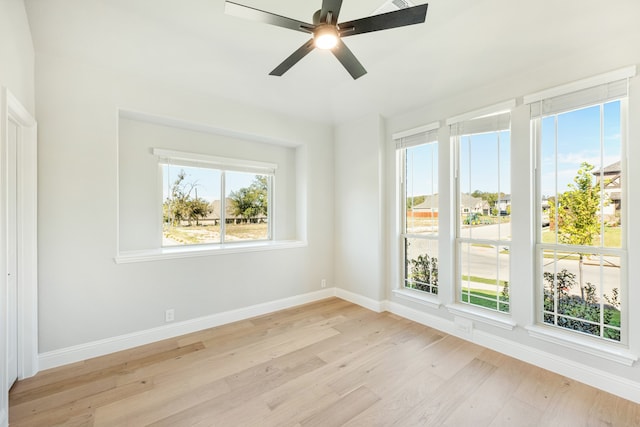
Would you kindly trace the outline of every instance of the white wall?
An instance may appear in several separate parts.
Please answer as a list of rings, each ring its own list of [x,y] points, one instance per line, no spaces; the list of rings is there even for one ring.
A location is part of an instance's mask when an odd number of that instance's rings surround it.
[[[0,5],[0,86],[5,86],[15,95],[32,116],[35,116],[34,75],[34,50],[28,21],[23,0],[1,0]]]
[[[232,101],[182,93],[66,58],[37,54],[36,80],[40,157],[39,171],[40,351],[47,352],[162,326],[165,308],[175,308],[176,322],[192,319],[319,290],[322,277],[332,284],[333,219],[332,134],[329,126],[296,120],[236,104]],[[306,200],[296,200],[298,214],[303,211],[308,247],[290,249],[116,265],[113,260],[116,253],[118,108],[170,118],[254,136],[285,145],[299,146],[302,154],[296,156],[300,166],[295,172],[305,184]]]
[[[385,250],[384,237],[384,208],[382,156],[383,122],[379,116],[373,115],[362,118],[358,121],[337,127],[335,134],[334,160],[335,164],[334,200],[335,206],[335,246],[334,251],[335,285],[342,289],[379,301],[385,298],[385,277],[388,264],[384,257]]]

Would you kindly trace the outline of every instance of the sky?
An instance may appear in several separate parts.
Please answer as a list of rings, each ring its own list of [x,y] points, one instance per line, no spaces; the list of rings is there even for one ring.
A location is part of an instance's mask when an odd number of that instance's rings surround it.
[[[541,173],[540,195],[550,196],[567,190],[582,162],[586,161],[594,165],[596,170],[620,160],[621,152],[620,125],[620,101],[614,101],[603,105],[603,132],[601,145],[600,116],[600,106],[572,111],[544,118],[542,122]],[[510,132],[502,132],[467,136],[461,137],[460,164],[461,191],[471,193],[476,190],[487,192],[503,192],[510,195]],[[431,168],[433,155],[437,158],[437,144],[428,144],[407,149],[407,196],[415,196],[437,193],[437,162],[433,163],[435,169]],[[558,161],[556,165],[555,159],[556,149]]]
[[[195,198],[195,191],[197,191],[197,196],[210,202],[216,200],[220,200],[220,195],[221,187],[220,183],[221,177],[221,171],[212,169],[171,165],[173,166],[163,165],[163,200],[165,200],[171,187],[182,169],[186,174],[185,182],[197,184],[192,194]],[[226,182],[227,196],[232,191],[251,185],[256,175],[249,173],[227,171],[225,178]]]

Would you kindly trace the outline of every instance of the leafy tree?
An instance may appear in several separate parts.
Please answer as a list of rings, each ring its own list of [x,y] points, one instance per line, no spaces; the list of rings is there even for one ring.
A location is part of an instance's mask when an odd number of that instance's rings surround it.
[[[178,225],[183,221],[187,221],[190,226],[195,219],[197,225],[199,225],[199,218],[205,218],[211,211],[209,205],[204,199],[197,197],[197,182],[187,182],[185,170],[181,170],[178,174],[171,188],[170,193],[163,204],[163,210],[164,222],[173,226]],[[191,196],[195,189],[196,197]]]
[[[592,171],[595,167],[587,162],[583,162],[572,182],[568,185],[569,189],[563,193],[559,194],[557,199],[549,198],[550,216],[557,220],[558,241],[563,244],[589,246],[593,244],[600,231],[598,211],[600,207],[600,187],[596,182],[594,185]],[[583,285],[583,276],[584,254],[579,252],[579,280],[581,295],[585,299],[585,289]]]
[[[233,214],[241,217],[249,221],[260,216],[267,216],[268,212],[268,180],[267,176],[256,175],[254,180],[249,187],[244,187],[230,193],[229,197],[232,202],[231,206]]]
[[[426,198],[425,194],[420,196],[408,197],[406,202],[407,204],[407,209],[410,209],[424,202]]]
[[[199,219],[203,219],[207,217],[212,210],[209,203],[205,200],[201,198],[195,198],[187,202],[187,211],[189,223],[191,223],[191,220],[195,220],[197,225],[199,225]]]

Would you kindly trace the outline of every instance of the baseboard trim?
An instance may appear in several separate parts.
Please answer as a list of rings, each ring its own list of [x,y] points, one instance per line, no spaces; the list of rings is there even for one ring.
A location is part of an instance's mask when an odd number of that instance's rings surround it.
[[[255,305],[180,322],[173,323],[142,331],[96,341],[39,354],[39,370],[44,370],[73,363],[159,341],[246,319],[320,300],[335,296],[335,288],[327,288],[322,290]]]
[[[335,296],[342,299],[355,304],[376,312],[380,313],[381,312],[386,311],[386,301],[378,301],[361,295],[356,293],[339,288],[335,288]]]
[[[454,322],[416,310],[394,302],[388,302],[388,311],[397,315],[474,343],[550,371],[605,391],[636,403],[640,403],[640,384],[634,381],[561,357],[542,351],[536,348],[514,342],[480,330],[473,330],[471,334],[465,333],[457,329]]]

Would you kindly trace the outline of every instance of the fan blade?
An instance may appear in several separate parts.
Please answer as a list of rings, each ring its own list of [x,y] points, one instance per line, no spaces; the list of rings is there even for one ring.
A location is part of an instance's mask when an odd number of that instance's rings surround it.
[[[330,11],[332,14],[332,21],[330,24],[336,25],[341,8],[342,0],[323,0],[320,16],[320,22],[325,23],[327,15]]]
[[[278,15],[229,1],[225,1],[225,13],[235,16],[268,24],[306,33],[312,33],[315,26],[307,23]]]
[[[367,72],[362,65],[355,56],[342,41],[339,39],[337,44],[331,51],[355,80],[367,73]]]
[[[315,40],[311,39],[298,49],[273,70],[268,74],[276,76],[281,76],[287,71],[315,48],[314,41]]]
[[[345,37],[365,33],[411,25],[425,22],[428,4],[425,4],[382,14],[342,23],[338,25],[341,37]]]

